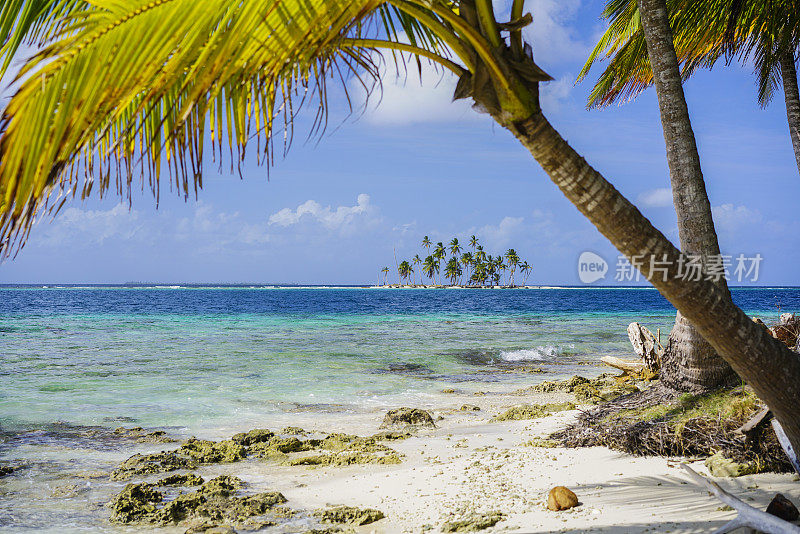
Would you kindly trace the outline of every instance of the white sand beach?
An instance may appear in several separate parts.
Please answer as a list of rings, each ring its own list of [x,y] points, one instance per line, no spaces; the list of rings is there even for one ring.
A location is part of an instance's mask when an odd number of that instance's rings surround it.
[[[257,463],[220,465],[208,468],[202,475],[235,474],[249,483],[252,491],[279,490],[289,499],[287,505],[300,509],[314,509],[332,505],[378,508],[387,518],[356,529],[363,533],[439,532],[444,522],[461,519],[474,513],[502,512],[506,518],[484,532],[512,530],[520,532],[706,532],[729,521],[736,513],[722,510],[722,505],[703,489],[691,483],[680,466],[684,459],[632,456],[600,447],[571,449],[533,447],[525,444],[533,438],[546,436],[572,421],[580,412],[576,410],[561,412],[539,419],[491,423],[491,417],[514,404],[560,402],[568,399],[568,394],[558,393],[529,395],[447,396],[433,410],[439,428],[419,431],[416,436],[389,444],[406,456],[402,464],[393,466],[367,465],[317,468],[277,466]],[[752,505],[763,509],[778,491],[796,499],[797,478],[789,474],[763,474],[717,480],[722,486]],[[384,414],[377,413],[352,420],[342,418],[335,427],[307,429],[368,434],[376,432]],[[546,509],[546,493],[557,484],[567,486],[577,494],[581,505],[571,510],[555,512]],[[699,473],[708,474],[701,460],[690,464]],[[480,407],[479,411],[458,410],[465,403]]]

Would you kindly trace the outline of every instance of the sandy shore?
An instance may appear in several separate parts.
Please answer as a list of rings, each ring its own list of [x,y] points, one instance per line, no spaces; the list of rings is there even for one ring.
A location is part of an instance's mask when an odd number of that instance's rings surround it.
[[[254,490],[263,488],[282,491],[291,507],[309,509],[339,504],[376,508],[384,513],[387,519],[359,528],[358,533],[438,532],[443,523],[472,513],[503,512],[507,518],[483,532],[497,532],[511,529],[521,532],[706,532],[732,518],[735,513],[720,510],[720,503],[689,481],[680,468],[681,459],[630,456],[599,447],[578,449],[532,447],[525,444],[535,437],[544,437],[577,417],[579,410],[556,413],[541,419],[492,423],[492,416],[515,404],[561,402],[572,396],[557,393],[528,395],[449,396],[433,409],[434,416],[442,416],[437,429],[421,430],[415,437],[389,444],[406,456],[403,464],[392,466],[365,465],[342,468],[316,468],[273,466],[259,463],[208,467],[207,474],[235,474],[251,484]],[[763,474],[721,480],[724,487],[762,510],[777,491],[798,501],[797,484],[793,475]],[[351,418],[342,418],[337,425],[308,429],[369,434],[376,432],[383,414],[377,413]],[[551,512],[545,506],[547,490],[557,485],[568,486],[578,495],[581,505],[569,511]],[[480,407],[480,411],[461,412],[458,408],[466,403]],[[708,474],[701,461],[691,464],[700,473]]]

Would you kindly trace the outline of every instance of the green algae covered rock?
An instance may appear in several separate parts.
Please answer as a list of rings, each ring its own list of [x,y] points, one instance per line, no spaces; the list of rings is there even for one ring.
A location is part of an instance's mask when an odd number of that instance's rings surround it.
[[[135,476],[145,475],[168,472],[183,469],[193,469],[197,468],[199,464],[197,460],[179,455],[174,452],[161,452],[147,455],[137,454],[132,456],[113,470],[110,476],[114,480],[127,480]]]
[[[472,514],[461,519],[446,522],[441,527],[441,531],[445,533],[462,532],[473,532],[483,530],[492,526],[505,519],[505,514],[498,512],[491,512],[483,514]]]
[[[150,484],[128,484],[107,506],[112,509],[111,521],[117,523],[133,523],[142,521],[146,521],[157,512],[156,505],[163,500],[163,495]]]
[[[3,477],[9,475],[15,471],[15,468],[10,465],[6,464],[0,464],[0,477]]]
[[[274,437],[274,433],[266,429],[255,429],[248,432],[235,434],[230,440],[236,443],[245,446],[249,446],[257,443],[266,442]]]
[[[706,459],[705,464],[713,477],[736,477],[759,472],[758,466],[753,463],[746,462],[740,463],[724,456],[721,451]]]
[[[374,509],[366,508],[362,509],[356,507],[344,506],[335,507],[317,511],[313,514],[318,517],[322,522],[344,524],[357,526],[366,525],[380,520],[385,517],[381,511]]]
[[[186,474],[175,474],[161,479],[155,484],[158,486],[184,486],[189,487],[202,485],[204,482],[204,478],[192,473]]]
[[[276,505],[285,503],[286,499],[280,492],[265,492],[247,496],[237,496],[236,492],[245,484],[239,478],[231,476],[220,476],[205,482],[195,492],[181,494],[161,507],[156,506],[163,501],[163,494],[156,490],[152,484],[130,484],[108,505],[112,510],[112,522],[125,523],[149,524],[161,526],[184,524],[192,524],[192,530],[203,532],[209,529],[229,525],[241,525],[245,528],[255,530],[276,524],[272,519],[254,519],[270,514],[280,517],[286,517],[295,514],[289,509],[275,509]]]
[[[566,403],[554,403],[542,405],[534,404],[521,405],[510,408],[505,412],[496,416],[491,420],[496,421],[524,420],[544,417],[556,412],[576,409],[576,405],[568,402]]]
[[[216,463],[230,463],[238,461],[246,457],[246,450],[244,446],[231,440],[216,442],[192,438],[182,444],[178,452],[187,456],[203,464]]]
[[[562,392],[574,394],[578,403],[597,404],[611,401],[620,396],[638,391],[640,390],[632,383],[618,381],[612,374],[604,374],[592,380],[577,375],[563,381],[546,381],[517,392],[521,394],[530,392],[539,393]]]
[[[436,428],[436,426],[430,412],[423,410],[414,408],[403,407],[401,408],[388,411],[379,429],[395,428],[418,427]]]

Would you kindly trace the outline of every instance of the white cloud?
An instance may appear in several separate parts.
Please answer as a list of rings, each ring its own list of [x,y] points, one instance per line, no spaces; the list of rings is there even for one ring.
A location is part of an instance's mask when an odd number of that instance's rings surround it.
[[[727,203],[712,208],[712,213],[716,228],[720,231],[727,232],[732,232],[751,225],[760,225],[764,220],[760,211],[752,209],[742,205],[737,206],[731,203]]]
[[[673,196],[670,188],[659,188],[650,190],[643,193],[638,196],[638,202],[645,207],[669,207],[673,205]]]
[[[547,71],[547,66],[578,59],[582,60],[586,58],[589,50],[589,45],[578,38],[574,29],[574,19],[581,5],[581,0],[534,0],[527,5],[533,17],[533,23],[523,30],[523,35],[526,41],[532,45],[535,61]]]
[[[324,207],[315,200],[309,200],[301,204],[295,209],[285,208],[271,215],[268,220],[268,224],[283,227],[293,226],[305,222],[319,224],[331,231],[340,231],[344,232],[354,230],[356,224],[368,224],[375,221],[377,209],[370,204],[370,196],[362,193],[358,196],[355,206],[339,206],[335,208],[328,206]]]
[[[143,226],[139,221],[139,212],[128,209],[128,206],[121,203],[109,210],[83,210],[73,207],[67,208],[58,216],[54,222],[45,221],[46,228],[35,242],[43,246],[58,246],[74,242],[74,246],[100,245],[109,240],[130,240],[135,238]],[[140,237],[145,237],[145,233],[139,233]]]
[[[471,108],[471,101],[467,100],[452,101],[458,78],[449,71],[438,70],[427,61],[422,60],[421,77],[415,60],[409,60],[406,73],[401,65],[399,75],[395,71],[392,56],[388,53],[385,57],[387,65],[381,91],[375,93],[375,103],[370,104],[364,118],[371,124],[396,126],[426,123],[441,123],[473,118],[478,115]]]
[[[569,76],[565,76],[560,79],[540,84],[540,103],[542,108],[545,113],[559,110],[561,105],[568,97],[574,85],[572,80],[573,78]]]

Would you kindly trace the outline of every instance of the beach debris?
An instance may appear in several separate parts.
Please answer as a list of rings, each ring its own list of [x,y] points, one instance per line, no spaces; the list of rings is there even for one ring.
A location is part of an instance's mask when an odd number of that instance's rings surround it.
[[[782,494],[778,493],[773,498],[766,510],[767,513],[775,516],[786,521],[795,521],[800,517],[800,513],[794,503],[787,498]]]
[[[419,427],[436,428],[433,418],[430,412],[420,409],[414,408],[402,407],[387,412],[379,429],[392,428]]]
[[[140,443],[173,443],[178,441],[178,440],[170,436],[164,431],[158,430],[149,432],[141,427],[126,428],[124,427],[119,427],[114,430],[114,434],[115,434],[121,437],[132,439]]]
[[[640,374],[647,368],[645,364],[642,360],[624,360],[620,358],[612,356],[605,356],[600,358],[601,361],[610,366],[632,374]]]
[[[130,457],[111,472],[110,478],[113,480],[127,480],[138,475],[145,475],[168,472],[183,469],[196,469],[199,464],[196,460],[179,455],[174,452],[162,452],[147,455],[137,454]]]
[[[448,521],[442,524],[441,528],[441,532],[445,533],[464,532],[473,532],[483,530],[491,527],[495,525],[506,518],[504,513],[493,511],[486,513],[474,513],[466,516],[460,519]]]
[[[478,406],[469,404],[465,404],[461,406],[460,411],[478,411],[482,410]]]
[[[536,404],[528,404],[515,406],[500,414],[492,418],[493,422],[516,420],[520,420],[535,419],[551,415],[552,413],[576,409],[576,404],[569,402],[563,403],[551,403],[542,405]]]
[[[791,350],[798,350],[798,343],[800,335],[800,318],[793,313],[785,313],[781,314],[779,323],[770,328],[773,336],[787,345]]]
[[[293,515],[294,511],[275,507],[286,502],[286,498],[279,492],[265,492],[247,496],[235,496],[236,492],[245,485],[242,480],[232,476],[220,476],[206,482],[193,492],[181,494],[160,507],[165,495],[154,488],[154,484],[129,484],[107,505],[112,511],[111,521],[117,523],[144,523],[162,526],[184,524],[190,524],[194,532],[205,532],[212,528],[228,525],[240,525],[244,528],[257,529],[276,524],[270,520],[254,520],[253,518],[272,513],[282,517]]]
[[[359,526],[370,524],[382,519],[386,516],[379,510],[370,508],[360,508],[348,506],[338,506],[317,511],[312,514],[319,518],[321,522],[352,525]]]
[[[455,394],[456,392],[457,391],[453,388],[446,388],[441,391],[444,394]]]
[[[184,486],[189,487],[202,485],[205,482],[203,478],[193,473],[188,473],[186,474],[175,474],[161,479],[155,484],[158,486]]]
[[[577,422],[551,436],[568,447],[582,447],[603,446],[635,455],[677,456],[706,458],[721,453],[713,460],[715,472],[722,473],[716,467],[724,468],[724,462],[717,463],[717,458],[725,458],[739,466],[729,466],[731,472],[790,472],[792,466],[775,433],[765,425],[758,426],[746,440],[737,431],[763,409],[764,404],[749,387],[738,386],[700,395],[680,394],[656,384],[639,394],[622,398],[579,415]]]
[[[547,499],[547,508],[553,511],[560,511],[569,509],[578,506],[579,502],[576,494],[569,489],[563,486],[557,486],[549,491]]]
[[[738,462],[726,457],[721,450],[705,460],[705,464],[712,476],[717,477],[736,477],[755,473],[759,470],[756,465],[747,462],[743,463]]]
[[[269,430],[265,429],[255,429],[248,432],[235,434],[230,440],[244,446],[249,446],[258,443],[269,441],[275,434]]]
[[[530,447],[547,448],[554,448],[560,445],[558,441],[552,439],[539,437],[535,437],[522,445]]]
[[[724,490],[716,483],[698,474],[689,465],[683,464],[683,468],[695,483],[704,487],[722,502],[737,511],[737,517],[715,532],[719,534],[728,533],[742,527],[748,527],[767,534],[800,534],[800,527],[769,513],[756,509]]]
[[[637,322],[632,322],[628,327],[627,331],[629,339],[637,355],[641,358],[643,366],[652,372],[659,372],[661,360],[665,351],[658,338],[648,329]]]
[[[202,464],[217,463],[230,463],[238,461],[246,457],[246,451],[244,446],[231,440],[227,440],[219,442],[191,438],[182,444],[178,452],[198,461]]]
[[[771,422],[775,436],[794,470],[800,476],[800,458],[798,458],[798,452],[794,450],[793,446],[778,420],[773,418]]]

